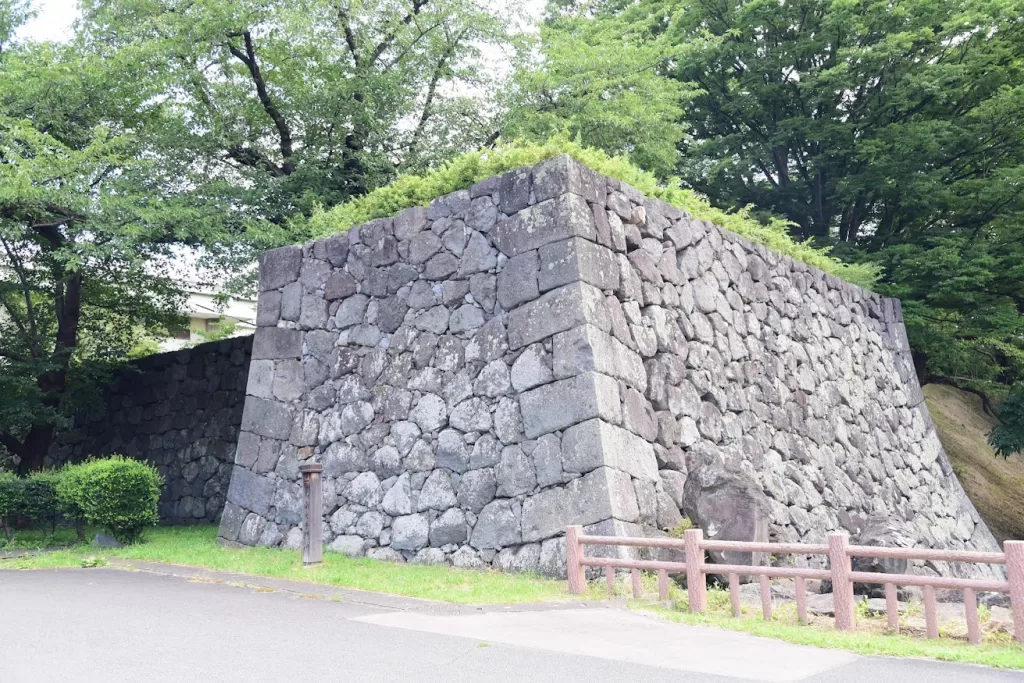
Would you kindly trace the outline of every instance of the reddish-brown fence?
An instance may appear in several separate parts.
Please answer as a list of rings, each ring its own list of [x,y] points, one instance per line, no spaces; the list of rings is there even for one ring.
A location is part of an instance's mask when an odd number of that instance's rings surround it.
[[[887,620],[890,628],[899,630],[897,586],[920,586],[923,590],[927,636],[938,637],[936,588],[958,589],[963,592],[969,642],[976,644],[980,641],[977,592],[1009,592],[1016,640],[1024,643],[1024,541],[1005,541],[1003,553],[978,552],[849,545],[849,535],[844,532],[830,534],[826,545],[740,542],[704,540],[700,528],[686,531],[683,539],[585,536],[581,526],[568,526],[567,531],[567,564],[570,593],[583,593],[586,567],[604,567],[610,592],[614,587],[616,569],[631,569],[633,597],[641,597],[640,571],[658,571],[659,597],[667,600],[669,573],[686,573],[690,612],[700,613],[707,609],[706,574],[727,575],[733,616],[740,616],[739,576],[759,576],[763,616],[770,620],[772,605],[770,578],[794,578],[798,617],[802,623],[807,623],[807,600],[806,583],[808,579],[832,581],[836,630],[846,630],[855,626],[854,583],[880,584],[885,586]],[[997,581],[852,571],[851,557],[893,558],[1006,565],[1008,581]],[[705,551],[733,551],[759,553],[827,556],[830,569],[712,564],[705,563]],[[584,550],[587,545],[660,548],[684,551],[685,562],[622,559],[586,556]]]

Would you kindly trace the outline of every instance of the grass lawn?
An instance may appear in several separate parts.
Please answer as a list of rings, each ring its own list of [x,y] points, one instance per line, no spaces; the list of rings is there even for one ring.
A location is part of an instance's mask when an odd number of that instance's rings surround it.
[[[859,609],[856,630],[841,633],[834,629],[832,617],[812,616],[808,625],[799,624],[795,603],[775,603],[770,623],[763,620],[760,606],[743,603],[741,618],[732,617],[728,591],[708,588],[708,610],[702,614],[690,614],[686,590],[670,583],[670,601],[662,603],[646,599],[636,600],[630,598],[630,589],[624,581],[617,586],[616,595],[629,598],[630,609],[650,613],[674,622],[733,630],[810,646],[851,651],[863,655],[925,658],[1011,669],[1024,669],[1024,646],[1013,642],[1011,634],[995,628],[993,623],[987,623],[988,617],[985,607],[981,609],[982,643],[976,647],[966,642],[966,627],[961,623],[940,623],[940,639],[929,640],[918,634],[923,633],[923,616],[914,610],[901,617],[902,634],[889,632],[885,615],[871,615]],[[644,577],[644,597],[657,595],[656,579],[653,575]]]
[[[303,568],[300,552],[267,548],[224,548],[216,543],[217,528],[213,526],[157,527],[146,532],[145,542],[121,549],[102,549],[86,546],[77,546],[66,550],[0,561],[0,569],[32,569],[94,566],[109,557],[176,564],[269,577],[315,582],[328,585],[457,603],[515,603],[575,599],[566,592],[565,582],[528,575],[458,569],[446,566],[407,565],[352,558],[327,551],[322,566]],[[35,547],[26,540],[17,542],[22,547]]]

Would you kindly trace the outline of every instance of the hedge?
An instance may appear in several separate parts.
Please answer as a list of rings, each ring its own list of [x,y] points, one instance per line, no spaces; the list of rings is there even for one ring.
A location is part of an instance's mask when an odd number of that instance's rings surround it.
[[[8,540],[13,538],[13,520],[20,512],[24,495],[24,482],[12,473],[0,471],[0,523]]]
[[[681,188],[679,180],[674,178],[663,184],[653,175],[634,165],[625,157],[611,156],[600,150],[585,147],[564,137],[555,137],[542,144],[526,142],[501,143],[494,148],[464,154],[425,174],[401,176],[393,183],[325,211],[318,212],[311,218],[311,228],[318,237],[338,233],[377,218],[389,217],[404,209],[427,204],[440,196],[466,188],[475,183],[511,170],[534,165],[561,154],[567,154],[598,172],[625,182],[650,197],[660,199],[701,219],[709,221],[743,237],[865,288],[871,288],[879,276],[876,265],[845,263],[831,256],[828,248],[816,248],[809,242],[798,242],[790,236],[788,222],[775,218],[765,224],[753,219],[747,209],[729,212],[714,207],[706,200],[690,190]]]
[[[104,526],[119,542],[130,543],[139,541],[145,527],[155,525],[159,520],[158,503],[164,480],[152,465],[115,454],[107,458],[89,461],[64,468],[57,489],[61,506],[71,514],[80,514],[87,523]]]
[[[81,540],[84,535],[84,523],[102,526],[121,542],[130,543],[139,540],[145,528],[158,522],[158,503],[164,480],[154,467],[146,463],[116,455],[36,473],[22,480],[11,473],[0,471],[0,520],[9,541],[13,536],[13,520],[19,517],[54,527],[58,518],[63,517],[74,524]]]

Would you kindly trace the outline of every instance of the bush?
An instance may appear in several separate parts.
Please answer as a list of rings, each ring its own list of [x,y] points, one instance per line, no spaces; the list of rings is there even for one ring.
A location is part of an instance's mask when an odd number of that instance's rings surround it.
[[[88,523],[103,526],[120,542],[131,543],[139,540],[145,527],[155,525],[158,520],[158,505],[163,479],[153,466],[115,454],[114,456],[64,468],[58,487],[58,497],[66,514],[79,515]]]
[[[23,499],[20,513],[36,523],[49,523],[51,531],[55,528],[57,519],[60,515],[60,510],[57,499],[57,484],[60,476],[58,471],[49,470],[35,473],[23,480]]]
[[[0,523],[9,542],[13,537],[13,519],[21,510],[24,497],[24,482],[12,473],[0,471]]]
[[[374,219],[388,217],[406,208],[427,204],[440,196],[466,188],[477,182],[515,169],[533,165],[562,154],[567,154],[598,172],[625,182],[651,198],[657,198],[700,219],[707,220],[747,239],[866,288],[872,287],[879,276],[876,265],[845,263],[830,255],[828,248],[815,248],[808,242],[798,242],[789,235],[789,223],[777,218],[765,224],[751,217],[746,209],[730,212],[713,207],[707,200],[690,190],[681,188],[678,178],[661,185],[654,175],[643,170],[624,157],[610,155],[600,150],[585,147],[564,137],[554,137],[541,144],[520,141],[499,144],[495,148],[466,153],[435,169],[420,175],[401,176],[394,183],[312,216],[311,226],[315,234],[323,236],[343,231]]]
[[[85,540],[85,514],[78,502],[82,497],[84,465],[67,464],[57,471],[56,492],[56,510],[74,524],[79,540]]]

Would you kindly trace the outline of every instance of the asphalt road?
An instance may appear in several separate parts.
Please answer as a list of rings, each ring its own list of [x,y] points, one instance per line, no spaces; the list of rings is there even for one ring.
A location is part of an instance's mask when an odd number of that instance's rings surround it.
[[[0,572],[0,683],[121,681],[154,683],[166,681],[530,681],[790,681],[855,682],[882,680],[917,683],[1024,681],[1024,675],[976,667],[912,660],[861,657],[843,652],[815,649],[711,629],[670,624],[623,610],[605,608],[451,612],[419,601],[365,599],[352,593],[313,597],[269,587],[253,589],[204,580],[113,569]]]

